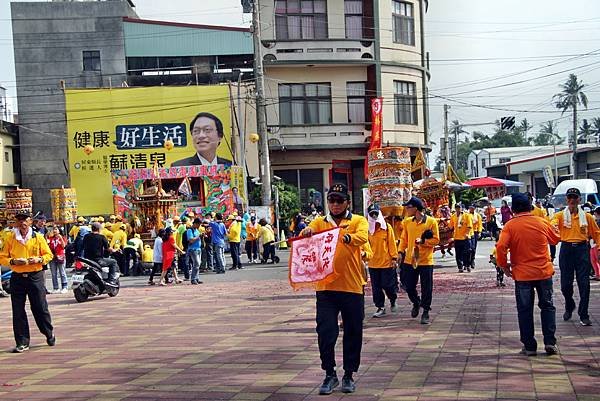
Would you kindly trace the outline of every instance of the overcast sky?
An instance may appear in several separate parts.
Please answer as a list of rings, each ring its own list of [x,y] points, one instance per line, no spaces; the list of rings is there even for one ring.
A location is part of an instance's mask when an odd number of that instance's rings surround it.
[[[564,137],[569,127],[569,116],[553,110],[552,95],[558,92],[558,85],[566,80],[570,72],[576,73],[588,87],[586,91],[590,100],[589,109],[581,114],[581,118],[592,118],[600,115],[600,0],[503,0],[431,0],[426,22],[426,46],[430,53],[431,67],[430,96],[439,96],[430,100],[431,140],[438,142],[442,133],[442,103],[451,104],[450,120],[457,119],[466,124],[493,122],[501,117],[514,115],[519,119],[526,118],[536,126],[532,131],[537,132],[539,123],[557,118]],[[140,18],[237,26],[249,24],[249,15],[242,16],[240,0],[201,1],[193,2],[187,0],[134,0]],[[0,83],[8,89],[10,96],[14,96],[14,69],[11,40],[9,0],[0,0]],[[466,129],[490,131],[492,127],[480,126]]]

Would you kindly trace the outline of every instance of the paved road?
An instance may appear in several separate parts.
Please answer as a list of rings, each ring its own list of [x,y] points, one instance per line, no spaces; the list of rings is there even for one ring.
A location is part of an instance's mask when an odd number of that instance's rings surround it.
[[[251,268],[222,275],[203,275],[205,284],[152,287],[144,285],[145,278],[124,278],[125,287],[118,297],[111,299],[103,297],[78,305],[70,294],[48,296],[59,342],[55,348],[48,348],[39,333],[33,331],[32,350],[20,355],[8,353],[12,345],[9,299],[0,299],[0,390],[0,400],[267,400],[271,401],[326,400],[422,401],[433,400],[598,400],[598,382],[600,375],[600,283],[592,283],[591,311],[594,327],[582,327],[575,321],[556,321],[561,355],[526,358],[517,354],[520,349],[512,281],[502,289],[495,288],[495,273],[487,262],[492,243],[486,241],[481,244],[476,271],[458,275],[451,259],[436,258],[435,289],[431,325],[423,326],[409,316],[410,307],[405,295],[401,294],[400,312],[381,319],[370,318],[375,308],[368,297],[361,370],[357,376],[358,392],[348,397],[338,392],[326,397],[315,395],[322,378],[314,329],[314,295],[309,292],[292,292],[288,285],[285,265]],[[564,306],[558,292],[555,301],[560,317]]]

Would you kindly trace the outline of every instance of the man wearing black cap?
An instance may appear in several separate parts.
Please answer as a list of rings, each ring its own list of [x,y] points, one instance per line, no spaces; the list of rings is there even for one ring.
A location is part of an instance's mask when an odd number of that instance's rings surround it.
[[[578,311],[580,322],[583,326],[591,326],[588,309],[590,289],[590,280],[589,276],[590,264],[589,239],[594,239],[595,244],[600,244],[600,231],[594,219],[589,213],[585,213],[579,205],[581,196],[579,189],[571,188],[566,191],[567,201],[567,208],[555,214],[552,220],[552,224],[557,227],[560,233],[561,244],[559,258],[561,289],[565,302],[566,309],[563,315],[565,321],[570,320],[576,307],[573,297],[573,280],[577,280],[580,301]]]
[[[344,375],[342,381],[342,392],[351,393],[355,391],[353,373],[359,369],[363,332],[364,304],[364,291],[363,287],[366,283],[363,276],[363,267],[360,248],[368,242],[368,222],[364,217],[352,214],[349,210],[350,198],[345,184],[334,184],[330,189],[327,196],[329,212],[325,217],[319,217],[312,221],[308,227],[302,231],[301,235],[306,236],[329,229],[340,227],[339,237],[333,264],[334,270],[339,276],[328,284],[318,284],[316,290],[316,315],[318,342],[322,368],[327,373],[319,391],[320,394],[331,394],[339,384],[335,369],[335,347],[339,332],[338,317],[341,312],[343,323],[343,361]]]
[[[415,319],[419,314],[420,307],[422,309],[421,324],[429,324],[429,312],[431,308],[433,284],[433,254],[434,248],[439,242],[439,227],[436,219],[425,214],[423,202],[418,197],[413,197],[404,204],[407,217],[404,220],[402,234],[400,240],[399,250],[403,261],[401,266],[403,283],[410,301],[414,304],[410,315]],[[421,285],[421,297],[419,297],[416,287],[420,279]]]
[[[555,272],[551,261],[548,244],[557,244],[560,238],[558,234],[548,221],[533,215],[531,201],[526,194],[512,194],[512,209],[514,216],[504,227],[496,244],[497,256],[497,262],[506,275],[514,279],[520,338],[523,345],[521,354],[529,356],[537,355],[537,342],[534,335],[534,319],[533,315],[534,301],[534,291],[537,292],[541,318],[543,336],[546,354],[552,355],[557,353],[555,330],[555,308],[552,301],[553,289],[552,277]],[[510,264],[506,258],[510,250]]]
[[[16,346],[12,352],[21,353],[29,349],[30,339],[29,325],[25,309],[25,304],[27,297],[37,325],[41,333],[45,335],[48,346],[54,346],[56,341],[46,298],[46,291],[42,266],[50,262],[53,257],[52,253],[44,237],[38,233],[34,233],[31,227],[32,220],[29,214],[17,214],[15,228],[6,237],[4,245],[0,253],[0,265],[11,267],[12,273],[10,282],[13,323],[13,328]]]
[[[382,317],[386,314],[385,303],[386,294],[391,303],[391,312],[397,312],[396,302],[398,289],[398,276],[396,270],[397,266],[398,254],[395,235],[391,226],[385,220],[378,205],[374,204],[369,206],[368,211],[369,235],[369,244],[373,252],[373,256],[369,259],[369,274],[371,278],[372,293],[374,303],[377,309],[372,317],[378,318]]]

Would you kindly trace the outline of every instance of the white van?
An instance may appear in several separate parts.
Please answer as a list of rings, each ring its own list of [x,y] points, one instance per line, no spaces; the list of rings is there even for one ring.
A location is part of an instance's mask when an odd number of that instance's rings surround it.
[[[596,182],[592,179],[578,179],[576,180],[566,180],[560,183],[555,190],[551,198],[551,202],[555,209],[560,210],[567,206],[566,199],[566,193],[569,188],[577,188],[581,193],[581,204],[588,202],[595,206],[600,206],[600,200],[598,196],[598,191]]]

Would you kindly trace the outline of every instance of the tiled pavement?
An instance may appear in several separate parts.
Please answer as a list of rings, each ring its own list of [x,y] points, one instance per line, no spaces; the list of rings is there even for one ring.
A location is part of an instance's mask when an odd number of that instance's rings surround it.
[[[306,292],[293,293],[284,280],[224,282],[207,282],[201,286],[137,287],[126,288],[114,299],[102,298],[78,305],[70,294],[50,296],[50,305],[58,340],[56,348],[47,347],[42,336],[33,330],[32,349],[20,356],[7,352],[13,346],[9,300],[0,298],[0,400],[7,400],[249,400],[290,401],[339,399],[392,401],[463,400],[524,400],[585,401],[600,400],[600,283],[593,282],[591,309],[594,327],[580,327],[577,321],[565,322],[561,319],[563,303],[559,293],[555,297],[560,356],[527,358],[516,354],[520,348],[512,283],[500,290],[492,286],[494,274],[484,261],[472,275],[459,275],[450,268],[438,269],[434,276],[439,289],[435,292],[431,326],[423,326],[408,316],[410,308],[405,296],[401,297],[400,313],[377,320],[370,318],[373,308],[369,297],[361,368],[357,376],[357,393],[344,396],[339,390],[328,396],[318,396],[316,391],[322,379],[314,327],[314,295]]]

